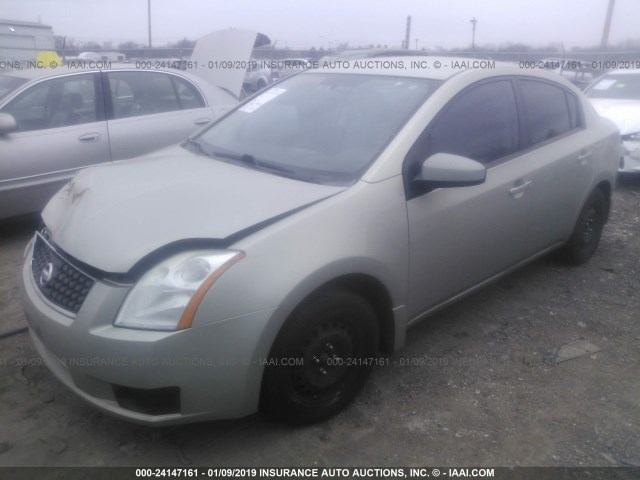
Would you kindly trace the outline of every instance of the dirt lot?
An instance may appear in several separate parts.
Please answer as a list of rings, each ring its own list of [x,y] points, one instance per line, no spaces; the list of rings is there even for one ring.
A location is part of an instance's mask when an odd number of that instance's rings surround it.
[[[406,349],[389,358],[389,365],[376,367],[365,389],[350,408],[327,423],[301,428],[279,425],[259,416],[238,420],[156,429],[129,424],[100,413],[66,390],[39,361],[26,332],[0,339],[0,466],[190,466],[418,466],[640,466],[640,228],[640,180],[622,179],[615,193],[613,214],[595,258],[585,266],[570,269],[543,258],[412,329]],[[19,303],[18,276],[24,246],[36,224],[28,222],[0,227],[0,333],[26,326]]]

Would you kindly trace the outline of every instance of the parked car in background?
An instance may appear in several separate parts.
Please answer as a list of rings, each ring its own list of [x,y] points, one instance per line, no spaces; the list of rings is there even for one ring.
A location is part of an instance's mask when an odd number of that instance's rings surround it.
[[[196,130],[222,115],[239,102],[237,96],[229,91],[234,86],[226,71],[200,69],[208,78],[172,69],[155,69],[153,61],[145,61],[137,67],[133,64],[107,64],[84,61],[79,65],[63,66],[53,69],[23,69],[0,73],[0,219],[40,211],[50,197],[81,168],[135,157],[181,141]],[[252,32],[231,30],[212,34],[203,38],[232,45],[240,35],[250,37]],[[253,39],[235,47],[227,46],[225,55],[248,58],[253,47]],[[239,94],[242,79],[241,75],[235,81]]]
[[[576,59],[548,58],[541,61],[543,67],[547,69],[555,72],[562,76],[574,84],[579,88],[583,90],[592,82],[595,77],[594,71],[589,63]]]
[[[428,52],[421,50],[399,49],[377,48],[372,48],[370,49],[365,48],[361,49],[350,49],[337,51],[330,55],[323,57],[320,61],[331,60],[354,60],[371,58],[384,57],[426,56],[429,56]]]
[[[372,366],[389,362],[380,352],[394,352],[403,347],[408,328],[443,307],[532,260],[558,248],[567,262],[580,265],[594,254],[607,218],[616,178],[620,140],[616,126],[596,113],[579,89],[553,73],[497,64],[495,69],[460,70],[450,58],[442,58],[440,69],[410,68],[411,63],[384,69],[345,68],[309,70],[285,79],[250,99],[182,144],[139,159],[83,170],[49,202],[43,213],[44,225],[27,247],[22,275],[23,303],[35,347],[53,373],[82,398],[109,413],[128,420],[155,425],[247,416],[260,408],[285,422],[307,423],[325,419],[347,406],[362,386]],[[120,359],[125,364],[110,364],[104,359]],[[400,58],[390,58],[389,65],[401,65]]]
[[[620,167],[620,172],[640,173],[640,70],[617,70],[606,74],[594,82],[585,92],[587,96],[599,114],[613,121],[619,128],[622,142],[621,146]]]
[[[251,65],[250,65],[245,74],[243,85],[244,91],[248,94],[254,93],[265,88],[273,82],[272,69],[267,66],[267,62],[259,59],[252,59]]]

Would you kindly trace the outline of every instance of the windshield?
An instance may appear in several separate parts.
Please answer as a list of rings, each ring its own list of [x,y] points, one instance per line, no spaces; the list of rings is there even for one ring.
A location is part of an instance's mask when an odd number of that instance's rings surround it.
[[[0,75],[0,100],[1,100],[21,85],[26,83],[26,79],[16,77]]]
[[[347,184],[356,180],[397,133],[408,119],[441,82],[432,80],[355,74],[321,73],[307,73],[290,78],[254,97],[197,137],[197,150],[202,153],[225,159],[242,162],[254,168],[263,169],[278,174],[318,183]]]
[[[621,99],[636,100],[640,100],[640,73],[636,74],[629,74],[619,75],[613,74],[602,77],[585,92],[588,97],[593,98]]]

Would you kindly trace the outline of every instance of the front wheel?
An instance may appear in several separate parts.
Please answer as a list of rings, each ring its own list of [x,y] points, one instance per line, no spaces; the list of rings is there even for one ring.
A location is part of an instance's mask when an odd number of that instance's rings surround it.
[[[275,341],[265,368],[261,400],[263,410],[280,420],[294,424],[308,424],[326,419],[336,414],[348,405],[362,387],[372,364],[372,359],[377,352],[379,331],[375,311],[364,299],[350,292],[330,290],[316,295],[303,303],[285,324]]]
[[[559,251],[561,259],[570,264],[575,265],[579,265],[588,261],[594,254],[598,246],[602,234],[606,219],[607,200],[604,193],[600,189],[596,189],[591,194],[587,200],[579,216],[571,236],[567,244]]]

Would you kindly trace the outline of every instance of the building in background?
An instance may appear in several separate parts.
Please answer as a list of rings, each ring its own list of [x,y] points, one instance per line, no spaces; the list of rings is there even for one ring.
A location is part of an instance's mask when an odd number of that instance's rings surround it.
[[[52,27],[41,23],[9,20],[0,19],[0,61],[18,61],[22,62],[35,61],[38,56],[38,52],[49,51],[55,51],[55,45]]]

